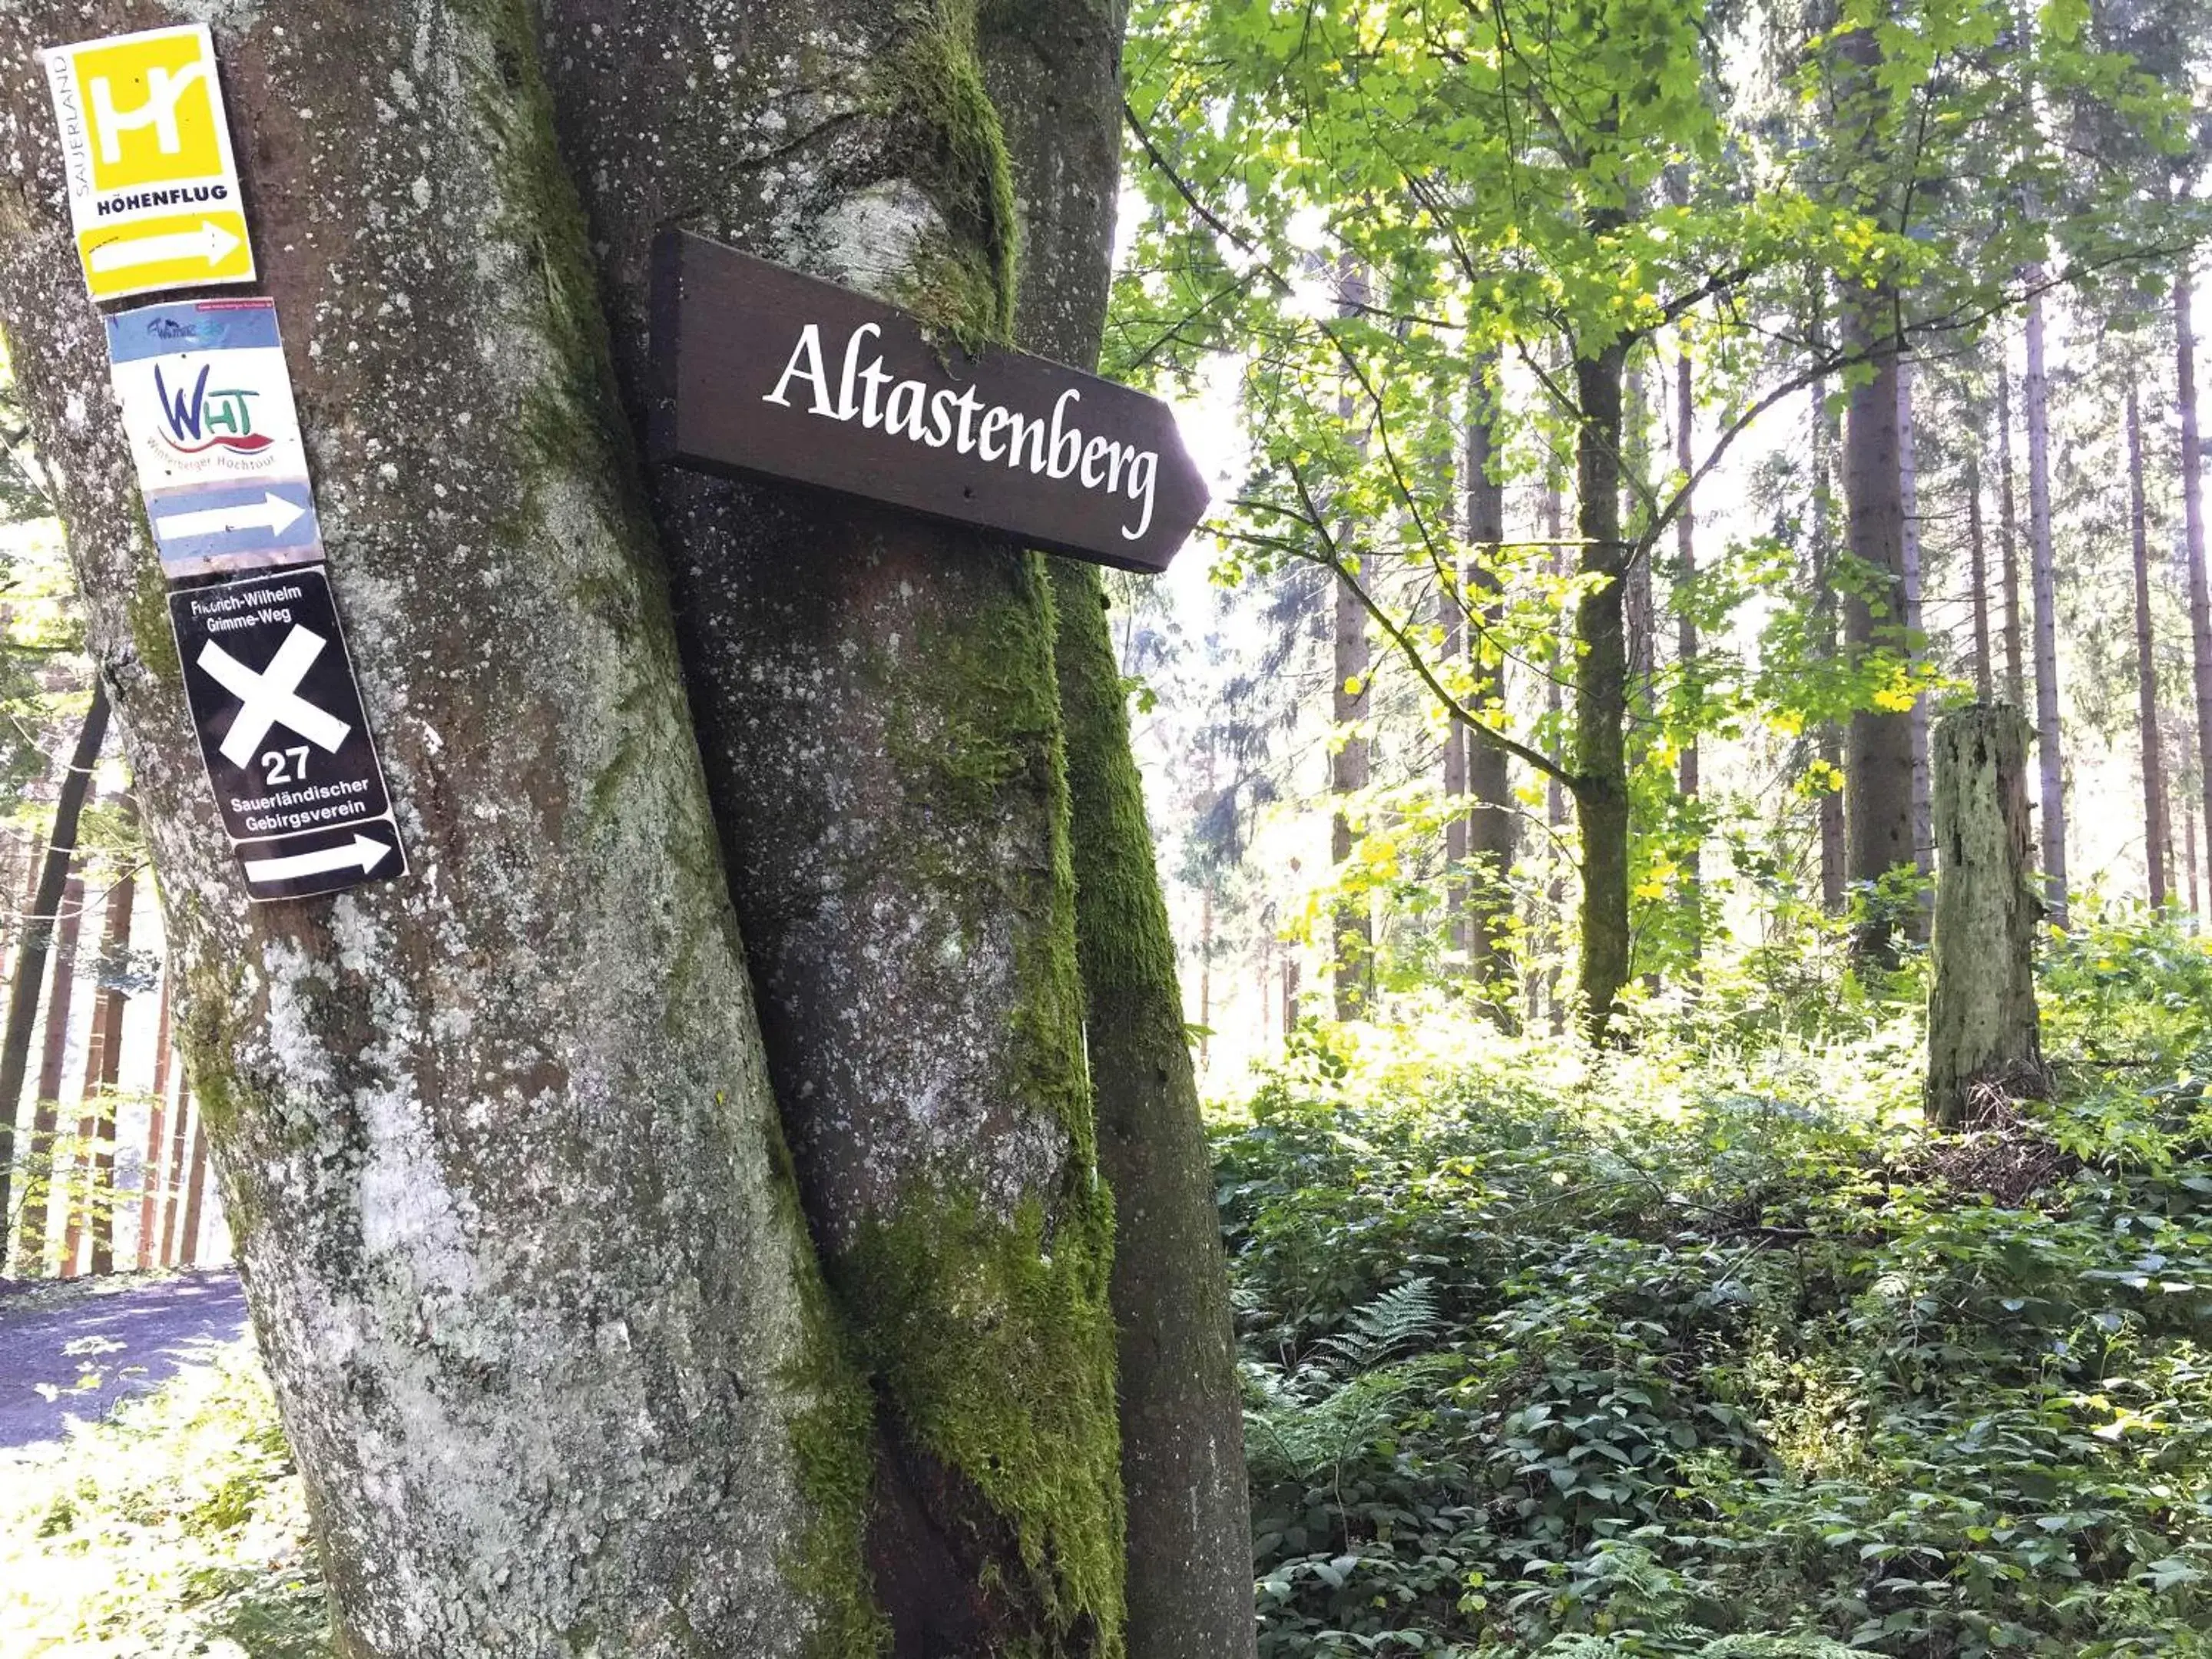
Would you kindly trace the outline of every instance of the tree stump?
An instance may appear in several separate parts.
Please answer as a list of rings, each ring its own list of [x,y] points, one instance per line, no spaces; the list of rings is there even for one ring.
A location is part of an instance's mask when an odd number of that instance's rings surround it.
[[[2000,1115],[2010,1099],[2045,1097],[2049,1083],[2040,1053],[2039,1014],[2032,972],[2035,930],[2045,911],[2033,884],[2026,772],[2029,726],[2018,710],[2006,704],[1977,704],[1946,716],[1936,729],[1933,748],[1935,832],[1940,866],[1934,931],[1925,1107],[1929,1122],[1949,1127],[1979,1127]]]

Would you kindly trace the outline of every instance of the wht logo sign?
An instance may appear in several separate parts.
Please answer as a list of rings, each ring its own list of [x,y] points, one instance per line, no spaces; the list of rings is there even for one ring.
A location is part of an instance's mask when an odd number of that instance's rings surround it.
[[[333,754],[349,735],[350,726],[297,695],[297,689],[329,642],[311,630],[295,624],[264,671],[253,672],[212,641],[204,644],[198,659],[199,667],[240,701],[242,705],[221,746],[221,753],[235,766],[246,767],[272,726],[281,723]]]
[[[148,73],[148,97],[141,107],[126,114],[115,109],[111,80],[105,76],[92,77],[88,87],[104,163],[113,167],[122,162],[121,133],[154,128],[159,149],[165,156],[181,154],[182,140],[178,124],[178,106],[185,93],[206,77],[208,64],[198,61],[174,71],[167,67],[153,67]]]

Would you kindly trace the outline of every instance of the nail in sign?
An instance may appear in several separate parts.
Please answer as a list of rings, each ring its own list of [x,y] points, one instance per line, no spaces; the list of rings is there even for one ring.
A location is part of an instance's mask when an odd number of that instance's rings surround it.
[[[656,249],[652,445],[655,459],[702,470],[787,478],[1002,533],[1031,545],[1123,568],[1163,570],[1202,516],[1208,494],[1165,404],[1137,391],[1032,356],[993,349],[976,355],[927,339],[918,319],[877,301],[688,234],[666,232]]]
[[[161,29],[47,49],[46,64],[61,137],[65,179],[80,258],[92,299],[104,301],[180,288],[251,282],[255,270],[210,33],[204,25]]]

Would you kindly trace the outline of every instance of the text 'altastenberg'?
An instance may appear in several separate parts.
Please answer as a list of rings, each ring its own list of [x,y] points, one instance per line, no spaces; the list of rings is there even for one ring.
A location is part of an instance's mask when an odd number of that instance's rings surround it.
[[[805,325],[786,368],[765,402],[791,408],[787,393],[795,380],[812,386],[811,414],[843,422],[859,419],[863,426],[939,449],[951,445],[958,454],[975,453],[984,462],[998,462],[1055,479],[1074,478],[1083,489],[1125,495],[1141,509],[1135,525],[1120,526],[1122,538],[1135,542],[1146,533],[1152,516],[1158,453],[1084,432],[1066,421],[1069,407],[1081,400],[1079,389],[1062,391],[1048,419],[981,401],[973,387],[933,389],[919,380],[900,380],[884,370],[879,353],[863,366],[859,360],[868,339],[882,332],[875,323],[855,327],[846,342],[836,395],[832,396],[817,324]]]

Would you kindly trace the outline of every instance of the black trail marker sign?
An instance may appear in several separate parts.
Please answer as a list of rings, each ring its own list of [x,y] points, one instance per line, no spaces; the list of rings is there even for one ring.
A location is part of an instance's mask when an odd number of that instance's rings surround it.
[[[930,341],[918,319],[884,303],[687,233],[667,231],[656,246],[650,441],[654,459],[703,470],[795,480],[1006,534],[1034,546],[1128,569],[1163,570],[1204,514],[1208,494],[1165,404],[1139,392],[1035,356],[994,349],[976,356]]]
[[[309,567],[240,580],[172,589],[168,602],[188,699],[210,781],[250,893],[255,900],[303,897],[406,873],[405,856],[324,569]]]

